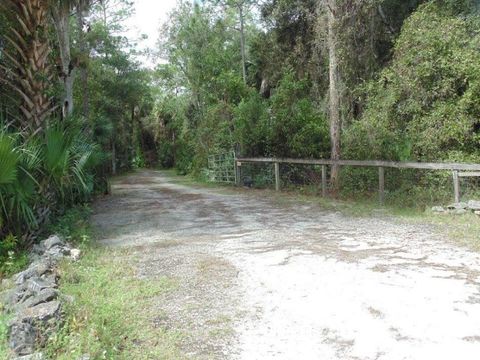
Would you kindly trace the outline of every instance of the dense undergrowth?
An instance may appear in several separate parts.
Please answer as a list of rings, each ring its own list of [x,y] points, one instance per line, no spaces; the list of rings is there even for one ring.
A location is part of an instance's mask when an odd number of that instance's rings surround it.
[[[219,18],[215,7],[180,6],[173,14],[173,21],[165,30],[162,48],[169,56],[169,64],[158,68],[157,77],[164,91],[154,110],[155,118],[150,120],[150,128],[160,145],[158,149],[160,163],[166,167],[175,166],[180,174],[192,173],[201,179],[207,166],[207,155],[234,152],[242,156],[312,158],[330,158],[327,61],[322,19],[316,12],[315,2],[295,3],[288,0],[265,5],[261,21],[268,24],[264,33],[252,28],[248,34],[250,42],[248,76],[244,83],[236,70],[239,60],[236,45],[236,33],[229,27],[233,14],[228,11]],[[478,100],[480,96],[480,56],[478,51],[480,15],[474,1],[433,0],[425,2],[367,1],[358,6],[354,20],[346,13],[341,35],[343,87],[341,110],[343,120],[341,148],[343,159],[364,160],[425,161],[480,163],[480,109]],[[387,170],[387,201],[400,205],[423,208],[429,205],[450,202],[452,193],[451,173],[445,172]],[[378,180],[377,169],[353,168],[344,167],[341,172],[340,197],[355,199],[374,196]],[[302,187],[311,183],[305,169],[287,169],[285,185]],[[260,169],[256,177],[257,186],[271,186],[272,176],[270,169]],[[392,25],[385,38],[384,22],[377,23],[379,5]],[[465,181],[465,197],[478,196],[474,189],[479,183]],[[368,29],[364,26],[367,17],[370,25]],[[183,91],[177,92],[180,80]],[[211,40],[204,46],[204,37]]]
[[[90,230],[89,219],[91,212],[89,204],[75,206],[65,211],[64,215],[59,215],[54,221],[46,226],[45,234],[57,234],[61,236],[68,242],[78,247],[82,248],[87,247],[90,243],[92,234]],[[2,244],[3,248],[7,255],[0,264],[0,280],[8,277],[17,272],[21,271],[29,263],[28,253],[28,249],[18,248],[14,235],[8,235]]]
[[[2,171],[0,182],[0,236],[3,240],[0,244],[0,274],[15,271],[24,263],[25,257],[24,253],[36,238],[47,235],[49,225],[58,217],[68,213],[68,210],[77,204],[88,201],[97,186],[93,173],[102,160],[102,156],[97,147],[89,141],[75,125],[66,126],[62,125],[48,128],[44,135],[24,139],[21,134],[11,132],[6,129],[0,131],[0,159]]]

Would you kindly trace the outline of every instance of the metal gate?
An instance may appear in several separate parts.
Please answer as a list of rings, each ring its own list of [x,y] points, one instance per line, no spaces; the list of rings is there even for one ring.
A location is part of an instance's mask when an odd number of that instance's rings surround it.
[[[230,183],[235,183],[236,179],[235,162],[235,155],[234,151],[225,153],[212,155],[208,156],[208,176],[209,180],[213,182]]]

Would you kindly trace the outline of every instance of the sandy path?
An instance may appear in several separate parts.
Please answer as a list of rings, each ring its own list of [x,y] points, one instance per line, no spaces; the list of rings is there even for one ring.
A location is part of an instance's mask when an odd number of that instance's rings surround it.
[[[189,333],[181,346],[188,358],[249,359],[362,359],[414,360],[478,359],[480,355],[480,256],[446,242],[428,226],[403,224],[384,218],[352,218],[324,210],[313,203],[299,203],[292,200],[279,202],[258,192],[216,191],[177,185],[161,172],[144,171],[117,180],[113,186],[114,195],[97,203],[94,221],[106,246],[127,247],[139,276],[169,275],[180,279],[183,286],[165,302],[159,303],[160,319],[169,328],[183,329]]]

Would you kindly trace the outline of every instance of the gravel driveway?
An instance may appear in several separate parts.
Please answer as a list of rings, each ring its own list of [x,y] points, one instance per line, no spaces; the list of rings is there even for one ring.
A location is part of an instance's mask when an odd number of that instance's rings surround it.
[[[323,209],[313,201],[307,202],[253,190],[216,190],[180,185],[160,171],[143,171],[114,180],[113,195],[97,202],[94,221],[104,245],[124,248],[139,277],[169,276],[178,280],[179,287],[166,298],[158,299],[158,316],[151,322],[168,330],[185,333],[179,345],[187,359],[306,359],[333,360],[408,359],[423,360],[480,359],[480,255],[450,244],[430,226],[406,224],[384,216],[361,218],[350,217]]]

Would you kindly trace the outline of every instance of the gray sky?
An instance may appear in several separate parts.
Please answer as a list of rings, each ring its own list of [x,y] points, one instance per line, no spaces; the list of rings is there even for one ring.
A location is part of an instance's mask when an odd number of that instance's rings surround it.
[[[140,34],[145,34],[148,36],[148,40],[143,40],[140,44],[141,49],[155,48],[159,35],[159,27],[168,20],[168,13],[175,7],[177,0],[134,0],[136,13],[126,24],[129,29],[127,36],[132,39],[138,39]],[[141,59],[146,66],[152,67],[154,65],[150,59]]]

